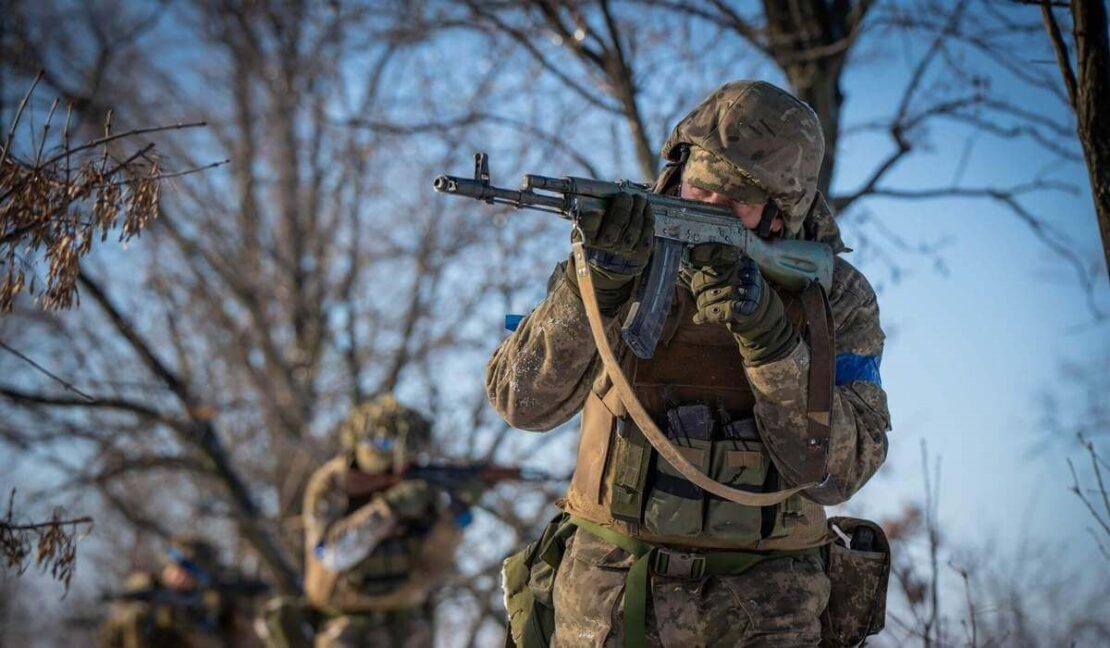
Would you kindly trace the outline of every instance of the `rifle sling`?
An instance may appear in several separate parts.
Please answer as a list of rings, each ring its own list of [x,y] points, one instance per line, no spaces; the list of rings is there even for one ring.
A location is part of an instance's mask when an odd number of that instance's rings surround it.
[[[830,305],[824,289],[817,281],[813,281],[800,295],[801,305],[807,322],[808,334],[807,339],[810,349],[810,365],[808,375],[807,420],[807,459],[803,464],[810,470],[799,478],[823,481],[826,476],[835,372],[834,350],[835,346],[835,335]]]
[[[704,490],[726,500],[746,506],[762,507],[775,505],[807,488],[815,486],[818,482],[805,483],[793,488],[767,493],[754,493],[738,490],[715,480],[697,468],[672,444],[658,427],[637,397],[629,381],[623,371],[607,338],[583,244],[579,239],[573,243],[573,253],[580,292],[593,338],[604,367],[622,403],[647,440],[663,459],[685,478]]]

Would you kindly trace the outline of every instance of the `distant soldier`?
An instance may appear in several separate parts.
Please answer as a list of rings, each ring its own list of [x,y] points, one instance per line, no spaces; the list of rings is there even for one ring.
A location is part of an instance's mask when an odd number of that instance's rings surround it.
[[[258,581],[230,580],[219,562],[217,549],[207,541],[191,536],[173,538],[163,567],[159,573],[135,572],[128,576],[122,592],[110,596],[113,602],[99,633],[99,645],[103,648],[183,647],[197,648],[256,645],[242,613],[244,607],[239,599],[264,593],[267,587]]]
[[[317,647],[390,646],[424,647],[433,645],[433,608],[431,595],[453,568],[455,552],[469,519],[469,508],[486,486],[477,478],[448,490],[423,479],[403,479],[405,468],[430,449],[431,425],[426,418],[387,395],[355,408],[339,431],[344,452],[314,472],[307,487],[303,512],[306,534],[306,591],[311,613],[286,601],[284,615],[276,612],[282,601],[271,602],[269,644],[277,646],[302,646],[309,640],[301,630],[312,624],[319,626],[314,641]]]

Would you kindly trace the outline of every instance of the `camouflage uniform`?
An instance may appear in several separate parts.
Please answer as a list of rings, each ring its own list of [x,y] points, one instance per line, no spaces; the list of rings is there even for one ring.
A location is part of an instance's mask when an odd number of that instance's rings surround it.
[[[346,453],[326,463],[311,476],[306,491],[303,512],[306,530],[306,591],[310,603],[327,618],[315,636],[316,647],[392,646],[423,647],[433,644],[432,591],[452,569],[455,550],[461,539],[461,528],[439,493],[420,480],[407,480],[373,496],[357,497],[347,494],[346,479],[352,470],[375,474],[388,472],[408,454],[424,450],[430,439],[430,424],[417,413],[386,396],[357,408],[340,431]],[[366,452],[365,441],[389,441],[388,448]],[[331,565],[328,550],[355,549],[349,560],[338,554]]]
[[[162,584],[159,574],[135,571],[125,580],[123,595],[147,594],[155,598],[167,594],[167,601],[119,600],[112,604],[98,634],[98,645],[104,648],[142,648],[147,646],[162,648],[208,648],[256,645],[235,598],[213,589],[200,588],[186,592],[169,589]],[[183,558],[200,567],[214,578],[220,574],[215,548],[207,542],[191,538],[176,538],[172,546]],[[189,605],[174,604],[173,596],[188,598]]]
[[[604,505],[614,498],[612,448],[623,410],[611,400],[610,383],[595,348],[581,301],[562,269],[555,270],[545,299],[498,348],[487,366],[486,389],[494,408],[514,427],[539,431],[555,428],[583,409],[582,438],[575,475],[562,509],[625,535],[653,541],[644,524],[626,524],[607,516]],[[827,243],[838,253],[846,251],[827,203],[814,187],[824,145],[816,117],[806,105],[764,82],[734,82],[721,87],[679,123],[662,151],[672,163],[656,186],[656,191],[673,191],[683,163],[690,162],[694,183],[727,194],[730,183],[759,187],[773,199],[783,214],[785,236]],[[654,544],[696,550],[804,550],[828,542],[823,506],[843,503],[871,477],[886,457],[889,416],[878,374],[883,342],[875,293],[860,272],[838,256],[828,297],[835,333],[836,375],[823,483],[787,500],[775,521],[774,532],[746,540],[724,539],[705,532]],[[819,557],[812,553],[765,560],[743,574],[674,578],[652,572],[647,634],[649,644],[670,646],[737,645],[811,646],[818,644],[829,585]],[[671,374],[694,379],[701,363],[721,365],[724,353],[736,372],[705,382],[717,390],[702,394],[685,389],[681,380],[652,386],[623,347],[622,363],[642,399],[655,393],[675,406],[708,401],[734,387],[752,399],[744,415],[755,419],[762,455],[768,458],[783,487],[800,483],[808,437],[806,424],[810,347],[803,338],[785,356],[760,364],[741,363],[735,344],[719,324],[689,325],[689,312],[681,309],[692,301],[687,288],[680,288],[670,317],[687,335],[687,362],[672,363]],[[554,581],[555,623],[554,646],[620,646],[625,576],[633,560],[627,552],[579,528],[570,540]],[[609,317],[609,342],[618,348],[619,321]]]

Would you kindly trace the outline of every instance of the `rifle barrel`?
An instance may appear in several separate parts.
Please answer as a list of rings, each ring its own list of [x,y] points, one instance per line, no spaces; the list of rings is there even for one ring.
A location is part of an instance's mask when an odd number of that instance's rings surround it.
[[[492,203],[497,202],[512,204],[519,207],[532,206],[544,207],[555,210],[563,210],[566,206],[566,199],[562,196],[551,196],[539,194],[526,190],[512,190],[496,187],[484,182],[468,178],[446,175],[439,175],[433,182],[434,189],[439,192],[470,197]]]

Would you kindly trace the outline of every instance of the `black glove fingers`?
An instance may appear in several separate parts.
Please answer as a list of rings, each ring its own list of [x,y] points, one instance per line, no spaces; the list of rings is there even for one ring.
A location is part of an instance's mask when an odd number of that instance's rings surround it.
[[[597,239],[598,246],[607,249],[613,249],[617,243],[621,240],[622,234],[627,227],[632,215],[633,197],[626,193],[619,193],[612,199],[603,219]]]
[[[645,224],[645,213],[647,205],[647,199],[640,195],[633,195],[633,202],[628,223],[622,235],[619,246],[622,253],[629,254],[634,254],[638,247]]]
[[[589,213],[581,216],[579,220],[579,227],[584,237],[584,242],[587,246],[591,246],[597,241],[600,228],[604,219],[604,214],[598,213]]]

